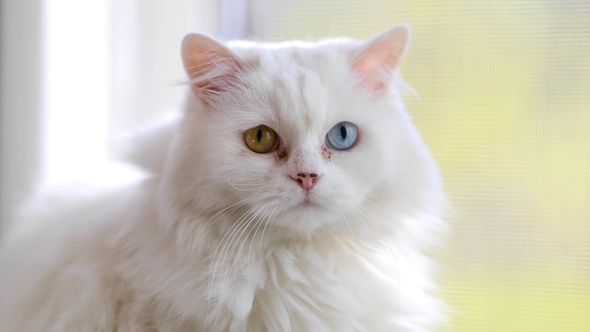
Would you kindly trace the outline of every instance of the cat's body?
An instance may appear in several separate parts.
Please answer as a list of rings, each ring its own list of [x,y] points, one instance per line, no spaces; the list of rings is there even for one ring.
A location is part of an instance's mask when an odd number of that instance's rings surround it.
[[[431,262],[418,250],[435,240],[435,233],[442,225],[439,215],[445,203],[437,168],[404,111],[393,77],[407,41],[407,28],[399,25],[365,44],[348,40],[327,41],[319,44],[290,43],[266,46],[241,42],[230,44],[229,49],[204,36],[190,35],[183,44],[184,63],[192,85],[183,116],[140,136],[129,158],[153,174],[150,178],[36,214],[37,226],[14,234],[0,251],[0,325],[3,331],[420,331],[444,318],[442,304],[428,293],[435,289],[430,279]],[[244,139],[245,132],[263,124],[276,132],[276,142],[268,152],[258,153]],[[336,149],[325,134],[344,121],[358,127],[358,139],[344,149]],[[342,139],[352,136],[341,126]]]

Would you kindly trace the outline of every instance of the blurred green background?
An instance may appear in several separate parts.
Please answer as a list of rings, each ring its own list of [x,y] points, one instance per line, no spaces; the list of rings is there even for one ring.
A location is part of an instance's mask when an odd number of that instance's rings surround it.
[[[402,75],[421,97],[406,97],[407,108],[443,171],[447,191],[455,212],[448,218],[453,230],[439,259],[442,267],[438,277],[444,299],[454,308],[451,324],[445,331],[590,331],[590,1],[436,1],[408,0],[386,1],[289,1],[253,0],[249,27],[254,40],[275,41],[294,39],[313,40],[329,37],[348,36],[365,40],[395,23],[408,22],[413,35],[409,51],[401,66]]]

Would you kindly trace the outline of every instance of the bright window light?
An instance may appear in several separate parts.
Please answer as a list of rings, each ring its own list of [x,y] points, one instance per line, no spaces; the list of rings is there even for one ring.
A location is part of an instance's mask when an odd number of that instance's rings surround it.
[[[108,14],[109,10],[107,1],[45,0],[44,5],[44,83],[44,97],[42,149],[43,153],[42,174],[42,181],[49,184],[67,182],[86,174],[93,174],[107,159],[108,108],[109,104],[108,85],[108,59],[109,45]]]

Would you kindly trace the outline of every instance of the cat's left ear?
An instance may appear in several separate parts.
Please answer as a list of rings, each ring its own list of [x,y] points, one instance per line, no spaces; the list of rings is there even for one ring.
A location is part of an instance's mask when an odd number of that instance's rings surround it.
[[[367,42],[358,52],[353,55],[352,62],[352,69],[361,79],[361,86],[375,91],[385,90],[406,51],[410,36],[410,30],[408,24],[400,24],[386,30]]]

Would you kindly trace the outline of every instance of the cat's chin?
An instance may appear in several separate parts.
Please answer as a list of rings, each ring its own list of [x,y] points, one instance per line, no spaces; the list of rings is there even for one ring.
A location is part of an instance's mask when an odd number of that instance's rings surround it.
[[[286,206],[285,213],[292,213],[297,214],[302,213],[309,214],[327,212],[328,208],[325,204],[322,204],[321,200],[317,195],[311,194],[301,194],[300,196],[292,200],[284,206]]]
[[[275,220],[275,224],[281,227],[285,227],[289,229],[303,233],[309,233],[317,229],[322,227],[331,222],[337,212],[330,206],[310,197],[304,197],[302,198],[283,205],[284,207]]]
[[[320,204],[318,203],[314,200],[308,197],[306,197],[297,204],[291,207],[291,209],[307,211],[308,210],[321,209],[325,208]]]

